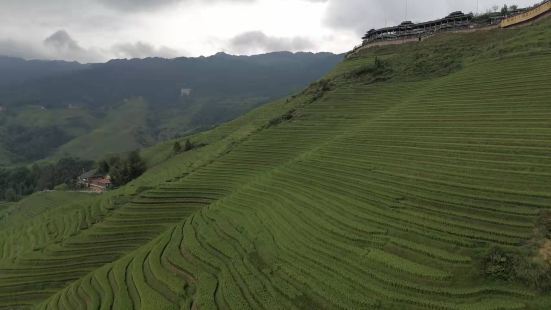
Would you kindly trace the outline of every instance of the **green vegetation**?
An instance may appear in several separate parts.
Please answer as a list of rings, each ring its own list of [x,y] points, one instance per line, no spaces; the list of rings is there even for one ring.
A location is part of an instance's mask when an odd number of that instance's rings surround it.
[[[551,21],[517,30],[441,35],[417,44],[368,49],[339,65],[332,73],[297,96],[266,105],[238,119],[208,131],[155,146],[141,153],[150,168],[140,178],[101,196],[79,196],[71,207],[64,196],[76,193],[39,193],[7,208],[0,227],[0,307],[51,309],[109,308],[118,309],[179,309],[183,308],[284,309],[550,309],[549,274],[551,183],[551,87]],[[175,141],[182,145],[187,139],[203,147],[174,153]]]
[[[10,126],[6,128],[5,132],[0,140],[1,140],[7,151],[14,155],[13,160],[14,162],[21,161],[26,162],[38,160],[46,157],[52,154],[55,149],[70,140],[66,133],[57,127],[45,127],[41,128],[33,127],[29,128],[20,126]]]
[[[179,141],[175,141],[173,147],[173,151],[174,155],[180,154],[182,152],[187,152],[192,150],[197,147],[199,147],[191,142],[190,139],[186,139],[186,140],[183,147],[182,147],[180,142]],[[205,145],[201,145],[199,146],[203,146]]]
[[[12,58],[0,57],[0,166],[11,166],[17,164],[27,164],[41,159],[54,160],[64,157],[76,157],[92,160],[153,145],[159,142],[210,129],[216,125],[232,120],[259,106],[298,90],[324,75],[337,63],[342,60],[342,56],[326,53],[294,53],[282,52],[252,56],[234,56],[223,54],[198,58],[114,60],[103,64],[80,65],[75,63],[28,61]]]
[[[54,164],[34,164],[31,168],[23,167],[4,169],[0,169],[0,200],[12,201],[16,201],[37,191],[52,190],[57,186],[63,184],[70,189],[76,189],[76,179],[82,172],[91,169],[95,162],[70,158],[62,158]]]
[[[121,186],[126,184],[142,175],[146,170],[146,164],[141,157],[138,151],[131,151],[124,159],[119,156],[112,156],[107,159],[99,161],[98,165],[100,173],[109,174],[114,186]]]

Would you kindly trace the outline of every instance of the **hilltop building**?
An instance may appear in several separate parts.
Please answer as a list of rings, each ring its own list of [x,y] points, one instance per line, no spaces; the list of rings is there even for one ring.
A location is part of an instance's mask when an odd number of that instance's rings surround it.
[[[460,11],[454,12],[441,19],[426,22],[416,23],[409,21],[404,21],[400,25],[378,29],[372,29],[367,32],[363,38],[363,42],[361,46],[356,47],[354,51],[366,47],[391,44],[398,44],[410,42],[420,41],[437,33],[451,31],[473,31],[485,29],[500,28],[506,28],[523,25],[551,15],[551,0],[545,0],[533,6],[520,9],[516,8],[512,10],[505,9],[503,12],[496,12],[475,16],[472,13],[466,14]]]
[[[384,40],[392,40],[401,39],[409,37],[417,37],[420,41],[423,36],[428,36],[437,32],[445,31],[455,29],[466,29],[472,26],[473,14],[465,14],[459,11],[450,14],[444,18],[432,21],[420,23],[414,23],[410,21],[406,21],[397,26],[378,29],[371,29],[363,38],[365,45],[375,41]]]

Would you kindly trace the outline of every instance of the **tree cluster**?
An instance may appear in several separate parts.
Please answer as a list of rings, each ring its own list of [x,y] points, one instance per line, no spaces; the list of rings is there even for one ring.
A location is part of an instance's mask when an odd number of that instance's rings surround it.
[[[175,154],[175,155],[180,153],[189,151],[195,148],[196,146],[188,139],[187,139],[183,147],[179,141],[176,141],[173,146],[173,154]]]
[[[94,166],[94,162],[72,158],[64,158],[53,164],[46,164],[40,165],[36,164],[31,167],[21,167],[0,169],[0,200],[16,201],[35,192],[46,190],[52,190],[57,186],[63,184],[70,188],[76,188],[76,179],[82,172],[90,169]]]
[[[485,277],[496,280],[500,280],[510,282],[520,282],[527,286],[542,292],[547,292],[551,291],[551,267],[549,263],[537,258],[531,257],[519,251],[508,250],[498,247],[494,247],[485,255],[482,261],[482,271]]]
[[[129,153],[126,157],[117,156],[112,156],[98,162],[98,172],[102,174],[110,174],[112,184],[117,187],[124,185],[137,178],[143,174],[146,170],[146,165],[144,161],[137,150]]]

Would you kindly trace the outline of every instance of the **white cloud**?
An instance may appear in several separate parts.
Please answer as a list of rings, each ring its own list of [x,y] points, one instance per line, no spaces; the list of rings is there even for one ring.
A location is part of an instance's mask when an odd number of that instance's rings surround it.
[[[307,38],[303,37],[275,37],[267,35],[261,31],[250,31],[238,35],[230,40],[229,47],[230,52],[240,54],[252,54],[276,51],[293,51],[291,52],[310,50],[314,48],[315,44]]]
[[[174,49],[164,46],[156,47],[151,44],[144,42],[139,41],[134,43],[120,43],[115,45],[111,48],[111,52],[115,55],[116,58],[144,58],[153,56],[160,57],[169,58],[173,58],[183,56],[183,54]]]
[[[284,49],[345,52],[360,42],[362,34],[369,29],[396,24],[406,19],[405,0],[70,0],[0,0],[0,53],[29,58],[40,57],[48,58],[77,59],[83,61],[107,60],[114,57],[179,56],[184,55],[193,56],[213,54],[220,51],[251,53]],[[442,17],[455,10],[476,11],[477,0],[408,0],[407,19],[418,21]],[[538,0],[479,0],[480,10],[505,3],[523,6],[533,4]],[[44,44],[44,39],[63,29],[70,40],[61,33],[51,39],[48,44]]]

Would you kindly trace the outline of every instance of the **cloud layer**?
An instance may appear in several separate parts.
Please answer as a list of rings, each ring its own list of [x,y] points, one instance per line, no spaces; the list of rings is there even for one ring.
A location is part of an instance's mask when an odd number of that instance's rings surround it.
[[[314,48],[315,44],[307,38],[299,37],[275,37],[267,35],[261,31],[250,31],[237,35],[229,41],[229,50],[234,53],[241,54],[251,54],[278,51],[304,51]]]
[[[523,6],[531,5],[539,0],[337,0],[68,0],[0,0],[0,54],[28,58],[62,59],[86,62],[104,61],[113,58],[197,56],[211,54],[221,51],[246,54],[284,50],[297,51],[301,50],[345,52],[360,42],[364,32],[370,29],[399,23],[405,19],[419,21],[442,17],[455,10],[476,11],[479,2],[479,12],[495,5],[516,4]]]

